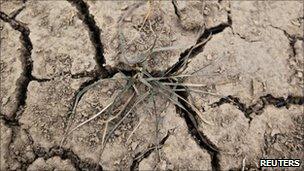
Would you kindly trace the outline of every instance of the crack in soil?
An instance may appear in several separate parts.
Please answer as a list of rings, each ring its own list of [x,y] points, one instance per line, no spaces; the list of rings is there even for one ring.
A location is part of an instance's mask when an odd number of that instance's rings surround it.
[[[198,122],[196,118],[198,114],[184,101],[178,98],[178,100],[184,107],[187,111],[184,110],[177,105],[176,108],[184,119],[187,125],[189,132],[194,138],[197,144],[203,149],[207,150],[210,156],[211,156],[211,160],[212,170],[220,170],[220,164],[219,157],[220,153],[219,150],[214,143],[211,142],[206,135],[198,129]],[[232,12],[228,11],[228,23],[222,23],[219,25],[205,30],[199,37],[195,45],[182,52],[180,56],[179,61],[167,69],[165,76],[171,75],[183,68],[185,60],[190,59],[194,57],[203,51],[206,44],[212,37],[208,40],[210,36],[223,32],[225,28],[230,27],[232,24],[231,13]],[[174,7],[176,16],[180,19],[180,13],[177,7],[176,0],[171,0]],[[188,99],[189,92],[175,92],[184,99]],[[179,88],[185,89],[185,87],[180,86]]]
[[[21,75],[18,79],[16,84],[17,84],[17,102],[16,108],[13,112],[13,114],[10,118],[6,117],[7,121],[10,120],[13,122],[15,122],[17,115],[18,112],[22,110],[22,109],[25,105],[27,96],[27,88],[29,84],[30,81],[34,80],[40,82],[50,81],[48,80],[50,79],[39,79],[32,76],[33,64],[33,62],[31,58],[31,52],[33,48],[32,41],[31,43],[30,36],[30,32],[29,28],[25,26],[25,24],[12,18],[6,14],[1,11],[0,12],[0,19],[10,24],[11,27],[15,30],[20,32],[21,33],[20,38],[21,43],[23,47],[19,59],[21,62],[22,67],[22,71]]]
[[[98,77],[95,77],[87,81],[82,83],[79,88],[75,93],[74,97],[72,98],[74,99],[71,107],[67,115],[67,118],[70,119],[72,118],[69,118],[74,116],[72,116],[73,112],[73,109],[76,108],[83,95],[85,94],[84,89],[85,89],[93,84],[98,81],[99,81]],[[68,126],[67,124],[66,126]]]
[[[99,70],[95,70],[91,72],[86,72],[73,75],[72,76],[73,79],[75,79],[87,77],[91,77],[92,79],[89,80],[82,83],[79,88],[75,93],[73,99],[73,103],[70,109],[68,115],[67,113],[67,118],[70,118],[72,114],[73,110],[78,104],[82,97],[86,92],[88,90],[84,91],[84,90],[91,86],[95,83],[103,79],[107,78],[111,78],[116,74],[119,72],[121,72],[126,75],[128,76],[133,75],[135,75],[136,71],[125,71],[119,70],[115,68],[110,67],[106,67],[107,75],[105,76],[101,75]]]
[[[271,94],[267,94],[267,95],[259,97],[259,99],[256,103],[249,106],[244,103],[242,103],[238,97],[234,97],[230,95],[226,97],[220,99],[216,102],[212,103],[210,106],[213,108],[218,107],[224,104],[231,104],[237,107],[240,111],[244,113],[245,117],[249,119],[249,124],[253,119],[251,115],[253,113],[259,114],[263,113],[264,109],[266,106],[271,105],[275,106],[276,108],[280,108],[285,107],[288,109],[290,105],[303,105],[304,103],[304,97],[302,96],[291,96],[291,95],[286,98],[282,97],[275,97]]]
[[[99,67],[99,71],[86,72],[72,75],[72,78],[77,78],[90,76],[92,79],[82,84],[75,94],[75,99],[72,106],[72,110],[80,100],[83,94],[79,95],[82,90],[98,81],[100,76],[104,78],[109,78],[111,77],[120,71],[128,75],[134,75],[135,71],[123,71],[112,68],[105,68],[105,59],[103,53],[103,46],[100,37],[100,30],[96,24],[94,17],[90,14],[88,6],[84,1],[80,0],[74,1],[68,0],[71,4],[75,6],[79,12],[80,19],[86,24],[89,29],[90,37],[91,41],[94,46],[96,52],[95,59]],[[203,133],[198,130],[198,124],[195,116],[197,116],[196,112],[191,109],[185,102],[179,99],[179,101],[190,113],[187,112],[177,107],[180,111],[187,124],[190,133],[201,148],[206,149],[211,156],[212,160],[212,170],[220,170],[219,159],[219,150]],[[35,80],[31,74],[32,68],[32,62],[30,58],[32,48],[32,44],[29,37],[30,30],[21,23],[14,20],[8,17],[3,13],[1,11],[1,19],[10,23],[12,27],[22,33],[21,39],[25,48],[23,62],[24,78],[22,82],[20,91],[22,95],[20,101],[20,105],[25,105],[26,93],[28,84],[31,80]],[[77,170],[84,170],[88,168],[96,170],[102,170],[101,165],[80,161],[79,157],[74,152],[69,149],[66,149],[56,146],[47,151],[39,147],[34,148],[34,151],[36,158],[41,157],[48,159],[55,156],[58,156],[62,159],[70,159]],[[199,46],[196,45],[208,39],[209,36],[220,33],[227,27],[231,26],[232,21],[228,14],[228,23],[221,24],[215,27],[205,30],[199,38],[195,45],[181,53],[179,60],[176,64],[167,69],[166,73],[170,75],[180,70],[186,57],[192,58],[194,57],[203,50],[205,43]],[[238,98],[228,96],[227,98],[223,98],[211,105],[214,107],[219,106],[225,103],[229,103],[233,102],[240,110],[244,112],[247,118],[254,111],[253,108],[256,104],[252,105],[247,108],[245,104],[241,103]],[[283,103],[281,98],[274,98],[267,96],[261,98],[263,103],[262,108],[258,109],[258,111],[262,110],[266,105],[266,101],[276,106],[283,106],[289,104],[299,103],[303,104],[303,96],[298,103],[295,97],[288,97]],[[138,166],[141,161],[149,156],[156,148],[155,146],[145,151],[136,154],[131,166],[130,170],[138,170]],[[9,120],[5,117],[2,117],[6,124],[13,126],[19,124],[17,120]],[[178,92],[180,96],[186,99],[188,98],[187,92]],[[161,140],[160,145],[163,145],[170,135],[169,134]],[[177,9],[173,2],[175,10]],[[32,163],[26,163],[27,166]],[[177,16],[179,16],[178,12],[176,11]],[[160,75],[162,72],[155,75]],[[39,81],[46,81],[44,80],[36,80]]]
[[[6,126],[10,127],[15,126],[20,126],[19,120],[15,118],[9,118],[8,116],[1,113],[0,114],[0,118]]]
[[[106,61],[104,56],[104,52],[103,45],[100,38],[101,30],[97,25],[93,15],[91,14],[90,13],[88,4],[82,0],[67,0],[74,6],[75,6],[78,11],[78,15],[79,17],[87,27],[89,31],[90,39],[95,49],[95,60],[98,66],[98,68],[103,76],[106,76],[108,73],[104,65],[106,64]]]
[[[39,157],[45,158],[43,159],[46,160],[56,156],[60,157],[63,160],[69,159],[73,165],[78,171],[89,170],[100,171],[102,170],[102,166],[98,164],[91,161],[89,161],[81,160],[79,156],[76,154],[70,149],[66,149],[58,146],[53,146],[55,147],[50,148],[50,150],[46,150],[41,147],[34,147],[33,149],[35,156],[36,154],[36,159]]]
[[[82,0],[67,0],[78,9],[79,17],[88,28],[91,41],[96,51],[95,60],[98,66],[98,71],[86,72],[72,75],[72,78],[92,77],[92,79],[82,84],[75,94],[74,100],[71,111],[75,107],[82,97],[81,91],[101,79],[113,77],[116,73],[121,72],[127,75],[135,75],[136,71],[132,71],[120,70],[116,68],[107,68],[104,54],[103,45],[100,38],[101,29],[97,26],[93,15],[90,13],[88,5]],[[22,23],[13,19],[0,11],[0,19],[10,24],[13,28],[21,33],[20,39],[24,48],[20,59],[22,63],[23,72],[18,81],[19,88],[18,89],[18,109],[15,113],[21,109],[25,104],[28,85],[30,81],[35,80],[39,82],[48,81],[50,79],[38,79],[33,77],[31,73],[33,68],[31,57],[32,44],[29,36],[30,30]],[[246,118],[252,119],[250,115],[254,113],[260,114],[267,105],[272,105],[278,108],[283,107],[287,108],[291,105],[304,105],[304,96],[288,96],[287,98],[279,97],[277,98],[268,93],[266,96],[261,96],[258,102],[249,106],[244,103],[240,102],[239,98],[231,96],[227,96],[212,104],[211,107],[214,108],[226,103],[234,105],[245,114]],[[177,100],[189,111],[189,113],[177,106],[176,108],[184,119],[188,127],[190,133],[200,148],[207,150],[211,157],[212,170],[220,170],[219,157],[220,153],[218,148],[198,129],[198,122],[196,118],[197,114],[187,103],[180,99]],[[164,75],[161,73],[166,73],[165,76],[172,75],[176,72],[181,70],[186,59],[195,57],[197,54],[202,52],[208,40],[209,36],[220,33],[227,27],[231,27],[232,22],[229,10],[228,13],[228,23],[223,23],[215,27],[204,30],[194,46],[191,47],[180,54],[179,61],[170,67],[165,71],[159,71],[151,75]],[[35,160],[21,165],[25,169],[39,157],[43,157],[45,160],[57,156],[64,160],[69,158],[77,170],[102,170],[102,166],[98,164],[81,160],[72,150],[63,148],[58,146],[54,146],[48,151],[40,147],[34,147]],[[158,147],[153,146],[147,150],[136,154],[130,168],[132,170],[138,170],[139,163],[145,158],[149,157]],[[0,114],[1,119],[11,128],[20,126],[15,114],[13,118],[8,118],[6,115]],[[293,55],[295,55],[294,43],[297,38],[288,34],[285,30],[281,30],[288,36],[293,51]],[[188,100],[188,92],[177,92],[177,94]],[[160,142],[160,149],[170,135],[169,131],[168,133]],[[172,2],[177,16],[180,16],[174,0]],[[12,136],[12,143],[14,139],[15,133]],[[71,113],[66,116],[69,118]],[[29,138],[34,144],[33,139]],[[199,44],[205,41],[203,44]]]
[[[181,19],[181,13],[178,8],[177,1],[175,0],[173,0],[171,1],[174,8],[174,11],[179,20]]]
[[[15,19],[25,7],[25,3],[24,1],[22,7],[20,7],[20,8],[15,10],[9,14],[9,17],[13,19]]]
[[[302,37],[297,37],[296,35],[292,35],[290,34],[285,30],[275,26],[271,25],[269,26],[275,29],[277,29],[283,32],[286,37],[288,38],[290,47],[292,51],[291,56],[294,57],[296,56],[296,51],[295,44],[297,40],[299,40],[304,41],[304,38]]]
[[[140,152],[136,154],[135,155],[135,156],[131,165],[130,168],[131,171],[136,171],[140,169],[138,168],[140,163],[143,159],[147,158],[157,149],[161,149],[164,144],[169,137],[171,133],[170,132],[169,130],[167,134],[161,141],[160,141],[158,145],[151,145],[153,146],[149,148],[142,152]]]
[[[176,108],[183,118],[184,118],[188,128],[189,132],[192,136],[200,148],[207,150],[207,151],[211,157],[212,170],[220,170],[220,162],[219,157],[220,153],[219,150],[214,143],[211,142],[206,135],[198,129],[198,122],[196,118],[198,114],[184,101],[178,98],[178,100],[183,106],[187,111],[184,110],[177,105]],[[193,58],[204,50],[204,48],[208,41],[210,41],[212,37],[208,40],[210,36],[223,32],[225,28],[233,26],[232,25],[231,11],[228,11],[228,23],[222,23],[219,25],[205,30],[199,37],[195,45],[182,52],[178,61],[173,65],[166,70],[165,76],[172,75],[178,71],[180,71],[184,66],[185,60]],[[181,14],[177,7],[176,0],[171,0],[174,7],[175,13],[180,20]],[[175,92],[184,99],[188,99],[189,93],[188,91],[184,92]],[[185,89],[185,87],[181,86],[179,88]],[[188,62],[186,60],[186,68]]]
[[[289,40],[293,41],[297,40],[295,39],[302,40],[303,42],[304,38],[303,37],[290,34],[285,30],[281,28],[276,26],[270,25],[270,27],[271,27],[278,30],[282,31]]]
[[[15,152],[11,149],[11,145],[15,140],[17,133],[17,131],[21,131],[21,127],[19,125],[16,127],[14,126],[9,128],[13,129],[12,130],[12,137],[10,142],[9,149],[10,150],[9,152],[12,158],[21,164],[21,166],[20,170],[28,170],[26,169],[30,166],[29,165],[33,163],[37,158],[35,155],[35,158],[32,160],[30,160],[23,158],[23,156],[18,157],[18,155],[16,156],[17,155],[12,152]],[[34,143],[34,142],[32,138],[26,129],[22,129],[23,130],[24,130],[30,143],[31,146],[31,148]]]
[[[84,78],[88,77],[95,78],[101,75],[100,71],[98,70],[94,70],[90,71],[86,71],[74,74],[71,74],[71,78],[74,79]]]
[[[25,129],[23,129],[28,137],[29,143],[32,147],[32,150],[35,156],[33,160],[27,161],[15,159],[21,164],[21,170],[25,170],[39,158],[43,158],[45,160],[58,156],[59,157],[63,160],[69,159],[73,165],[77,171],[89,170],[100,171],[102,170],[102,166],[98,164],[88,160],[81,160],[79,156],[76,154],[70,149],[63,148],[55,145],[48,150],[41,147],[36,144],[35,143],[32,137],[29,132]]]
[[[211,157],[211,160],[212,170],[220,170],[219,157],[220,153],[219,150],[214,143],[212,143],[204,133],[199,130],[198,122],[196,118],[198,115],[186,102],[180,99],[177,100],[184,106],[184,108],[188,111],[186,111],[181,108],[177,106],[176,107],[178,111],[185,120],[186,123],[188,127],[189,132],[192,136],[200,148],[207,150],[207,151]],[[184,99],[188,99],[189,94],[187,93],[189,92],[175,92]],[[180,86],[179,88],[185,89],[185,87]]]
[[[232,25],[231,11],[229,10],[226,12],[228,13],[227,17],[228,21],[227,23],[222,23],[218,25],[204,30],[199,37],[196,43],[196,44],[182,52],[178,61],[166,70],[165,75],[165,76],[170,75],[182,69],[184,64],[184,62],[187,62],[186,65],[187,65],[188,61],[185,61],[186,60],[193,58],[204,50],[204,48],[208,41],[210,41],[212,38],[211,36],[209,40],[208,40],[209,36],[210,36],[223,32],[225,28],[233,26]],[[178,9],[176,0],[172,0],[172,3],[174,7],[175,14],[177,15],[178,19],[180,19],[181,15],[179,10]],[[229,6],[230,8],[230,4],[229,2]]]
[[[188,62],[189,61],[184,61],[193,58],[204,50],[204,48],[208,41],[209,41],[212,39],[212,35],[214,35],[222,32],[225,28],[230,27],[232,22],[231,19],[230,20],[228,16],[228,23],[221,23],[220,25],[204,30],[204,31],[199,37],[196,43],[196,44],[182,52],[179,58],[179,60],[165,71],[165,76],[172,75],[183,68],[185,62],[186,62],[186,66]],[[210,40],[209,38],[210,36]]]

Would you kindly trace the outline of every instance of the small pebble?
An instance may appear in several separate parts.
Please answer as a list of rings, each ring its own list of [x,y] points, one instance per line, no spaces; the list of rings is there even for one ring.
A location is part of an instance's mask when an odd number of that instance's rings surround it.
[[[208,56],[207,54],[207,60],[211,60],[212,58],[213,57],[209,54]]]
[[[210,9],[209,8],[205,8],[203,12],[206,16],[207,15],[210,13]]]
[[[121,135],[121,131],[119,130],[115,130],[114,133],[116,135]]]
[[[128,22],[132,22],[132,16],[124,18],[124,21]]]
[[[136,142],[132,142],[131,147],[132,150],[134,151],[138,145],[138,143]]]
[[[124,5],[126,6],[121,7],[121,10],[127,10],[129,6],[128,5]]]
[[[300,70],[298,73],[297,71],[297,76],[300,78],[304,77],[303,76],[303,74]]]

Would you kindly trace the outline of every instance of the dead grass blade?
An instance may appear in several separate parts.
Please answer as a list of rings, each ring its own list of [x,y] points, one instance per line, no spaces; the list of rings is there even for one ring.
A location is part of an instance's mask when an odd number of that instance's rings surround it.
[[[106,137],[104,143],[104,147],[103,145],[102,150],[101,154],[102,154],[105,147],[106,143],[107,142],[109,138],[114,132],[118,127],[131,112],[137,105],[146,99],[146,98],[150,93],[149,91],[140,96],[138,100],[136,101],[128,111],[120,120],[109,133]]]
[[[191,73],[191,75],[192,75],[210,66],[217,62],[220,58],[221,60],[221,57],[216,58],[214,61],[212,61],[206,65],[199,69]]]
[[[210,34],[206,39],[198,43],[191,48],[187,55],[183,60],[184,61],[182,67],[181,66],[181,71],[182,71],[186,68],[186,64],[187,64],[190,57],[190,56],[195,49],[205,44],[211,39],[212,35]]]
[[[150,93],[152,94],[153,108],[154,115],[155,117],[155,140],[156,148],[157,158],[157,162],[161,161],[160,160],[159,145],[159,115],[156,111],[156,104],[154,92]]]
[[[157,81],[153,81],[155,84],[156,82],[156,87],[158,87],[168,92],[169,92],[169,96],[164,96],[173,102],[187,112],[190,113],[188,110],[186,110],[184,106],[177,101],[171,98],[171,94],[172,94],[179,98],[189,105],[195,111],[202,121],[210,125],[214,125],[208,121],[205,120],[202,116],[201,112],[196,107],[196,106],[176,93],[171,89],[166,88],[165,84],[161,82]],[[167,82],[168,85],[177,86],[186,86],[185,84],[181,83],[169,83]],[[143,70],[143,74],[144,74],[150,78],[152,78],[152,76],[148,73],[144,71]],[[160,91],[158,90],[158,92],[162,92]],[[198,85],[200,84],[195,84]],[[202,86],[201,84],[200,86]],[[163,95],[163,92],[162,93]]]
[[[83,88],[82,90],[77,93],[74,105],[72,111],[71,116],[73,116],[74,115],[76,111],[77,105],[79,103],[80,99],[86,92],[94,87],[99,84],[103,82],[103,81],[110,80],[117,80],[117,78],[107,78],[99,80],[92,84]],[[126,77],[127,78],[120,78],[123,79],[130,79]]]
[[[71,131],[69,131],[70,127],[71,127],[71,123],[76,112],[77,105],[82,95],[90,89],[97,85],[98,84],[106,80],[110,80],[125,79],[131,79],[127,77],[123,77],[125,78],[108,78],[100,80],[86,87],[82,90],[76,95],[75,103],[69,120],[62,139],[61,140],[60,145],[61,147],[68,135],[76,129],[77,129],[76,127]],[[126,91],[132,84],[129,80],[127,84],[124,88],[120,93],[120,94]],[[109,105],[112,106],[116,103],[117,97],[111,102],[113,104]],[[106,109],[103,109],[103,110],[97,113],[96,116],[99,113],[104,111]],[[108,108],[110,106],[105,106]],[[111,106],[111,111],[113,108]],[[83,125],[77,125],[80,126],[77,128]]]
[[[105,107],[99,112],[90,118],[78,125],[70,131],[69,131],[67,135],[71,134],[71,133],[80,127],[84,125],[97,117],[101,114],[113,104],[114,100],[112,101],[107,105],[105,106],[107,107]]]
[[[212,35],[209,35],[207,39],[203,40],[203,41],[196,44],[189,49],[189,51],[186,56],[181,59],[182,63],[178,73],[180,73],[184,71],[190,58],[190,56],[196,48],[197,48],[205,44],[211,39]],[[172,71],[173,67],[171,69],[164,73],[166,74],[163,75],[168,75],[168,73],[170,73]]]
[[[161,88],[166,91],[169,92],[169,93],[174,95],[186,103],[194,110],[201,120],[207,124],[212,125],[214,125],[209,121],[205,120],[202,116],[202,114],[197,107],[187,100],[176,93],[171,89],[166,88],[165,86],[160,83],[157,83],[160,87]],[[189,113],[191,113],[187,110],[185,110],[184,106],[182,109],[183,109],[188,112]]]
[[[108,123],[110,122],[106,122],[105,125],[104,132],[103,130],[102,142],[101,143],[103,148],[105,142],[104,142],[106,135],[108,127]]]
[[[118,99],[121,95],[123,93],[127,90],[128,90],[131,85],[130,84],[132,83],[128,82],[127,86],[123,89],[124,90],[120,92],[119,95],[116,96],[113,101],[112,101],[107,105],[106,106],[106,107],[96,114],[82,123],[78,125],[70,131],[69,132],[67,135],[69,135],[69,134],[85,124],[89,122],[97,117],[101,114],[107,109],[111,106],[115,106],[112,104],[115,104],[117,101],[117,97]],[[132,98],[134,96],[133,94]],[[113,109],[113,107],[110,108]]]
[[[151,14],[152,10],[153,12],[153,7],[152,3],[154,3],[152,1],[148,1],[148,7],[149,5],[148,10],[148,12],[145,17],[139,30],[139,32],[142,30],[146,22]]]
[[[137,124],[128,137],[126,142],[128,143],[133,134],[134,134],[141,124],[142,122],[145,118],[144,119],[140,119],[139,123]]]
[[[193,75],[189,74],[185,74],[183,75],[170,76],[164,77],[150,77],[145,79],[148,81],[156,81],[170,79],[186,78],[187,77],[196,77],[203,76],[201,77],[206,76],[214,76],[219,74],[201,74],[199,75],[195,74],[197,75],[191,74]]]
[[[143,78],[139,78],[139,81],[151,89],[154,87],[147,81],[147,80]]]
[[[123,113],[123,110],[124,112],[127,106],[128,106],[130,102],[133,98],[135,95],[135,91],[128,99],[125,104],[124,104],[122,108],[119,112],[119,113],[109,119],[105,121],[102,122],[107,123],[115,119]]]
[[[162,85],[167,86],[180,86],[195,87],[204,87],[207,85],[203,84],[199,84],[185,83],[179,83],[165,82],[161,82]]]
[[[120,100],[121,98],[123,93],[125,93],[130,88],[134,85],[131,79],[130,79],[124,87],[122,91],[121,91],[115,96],[113,105],[112,105],[108,111],[108,115],[109,113],[111,114],[115,112],[113,110],[119,98]]]
[[[158,92],[162,94],[168,99],[176,105],[187,112],[190,113],[179,101],[171,97],[171,94],[168,94],[161,90],[162,89],[157,89]]]

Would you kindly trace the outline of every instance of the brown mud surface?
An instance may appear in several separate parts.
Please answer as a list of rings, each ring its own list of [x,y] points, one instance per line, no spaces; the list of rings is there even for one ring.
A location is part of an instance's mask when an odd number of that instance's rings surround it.
[[[0,92],[0,134],[0,170],[163,170],[260,170],[259,159],[264,158],[277,159],[288,158],[304,160],[304,40],[303,36],[304,24],[304,1],[152,1],[57,0],[0,0],[1,59],[0,64],[1,83]],[[68,132],[110,105],[107,111],[75,130]],[[162,76],[167,79],[151,83],[144,80]],[[189,75],[178,80],[167,77]],[[167,80],[179,86],[164,85]]]

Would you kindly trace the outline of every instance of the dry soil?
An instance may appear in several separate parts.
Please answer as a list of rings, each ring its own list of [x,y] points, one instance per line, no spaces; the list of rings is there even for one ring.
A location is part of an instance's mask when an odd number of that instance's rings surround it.
[[[225,1],[114,1],[92,0],[1,0],[0,18],[1,44],[1,71],[0,103],[1,113],[0,170],[154,170],[260,170],[259,158],[292,158],[301,160],[303,170],[304,150],[304,90],[304,52],[303,32],[304,26],[303,1],[241,1],[237,0]],[[161,93],[157,93],[138,104],[128,115],[124,113],[105,125],[104,121],[110,118],[112,114],[102,115],[69,134],[65,141],[61,141],[65,134],[67,127],[75,127],[103,109],[121,93],[119,101],[112,110],[117,113],[130,98],[130,104],[135,104],[132,94],[143,94],[149,90],[145,84],[136,84],[127,91],[123,89],[129,85],[124,76],[133,76],[142,71],[136,69],[144,65],[138,63],[146,58],[148,53],[148,57],[144,63],[146,70],[154,76],[164,74],[193,75],[182,80],[184,85],[189,85],[185,91],[177,92],[180,97],[169,97]],[[122,117],[124,121],[110,134]],[[193,106],[185,102],[180,98],[186,98]],[[185,58],[190,60],[184,65]],[[201,85],[194,88],[190,85]],[[90,87],[85,93],[80,93]]]

